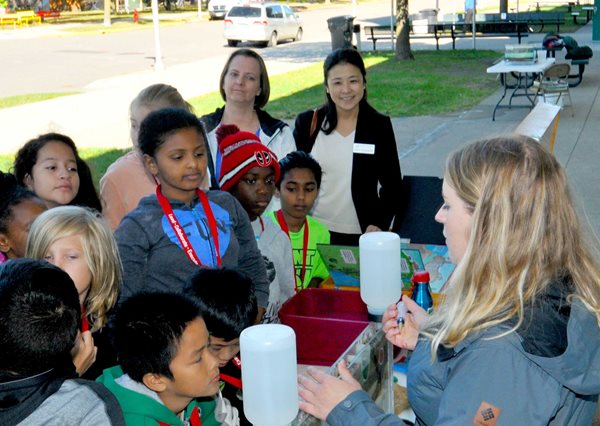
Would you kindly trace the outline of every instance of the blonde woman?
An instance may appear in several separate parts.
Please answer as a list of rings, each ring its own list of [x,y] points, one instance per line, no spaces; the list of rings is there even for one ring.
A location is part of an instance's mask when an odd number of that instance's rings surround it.
[[[270,95],[270,84],[267,69],[263,58],[257,53],[250,49],[243,48],[234,51],[227,60],[222,71],[219,82],[219,89],[224,105],[213,112],[205,115],[200,118],[206,128],[208,146],[211,154],[209,158],[208,169],[210,176],[220,176],[221,158],[217,140],[217,130],[223,124],[234,124],[241,130],[256,134],[260,140],[262,144],[266,146],[280,159],[296,149],[296,147],[291,128],[284,122],[269,115],[263,108],[267,105]],[[279,202],[273,198],[267,211],[279,209]]]
[[[143,89],[130,104],[130,134],[133,150],[129,152],[110,165],[100,182],[100,195],[104,216],[113,230],[117,228],[122,219],[126,214],[135,209],[142,198],[155,192],[156,182],[154,178],[144,165],[143,158],[138,146],[138,134],[141,123],[148,114],[159,109],[175,107],[183,108],[192,113],[193,108],[174,87],[164,84],[154,84]],[[208,188],[208,180],[203,185]]]
[[[85,208],[73,206],[63,206],[51,209],[38,216],[31,226],[26,247],[26,257],[37,259],[44,259],[67,272],[77,288],[82,309],[81,334],[77,341],[74,351],[74,362],[80,375],[86,372],[86,377],[95,379],[103,369],[116,363],[103,328],[107,323],[108,312],[115,304],[118,296],[121,279],[121,265],[115,240],[108,225],[98,212]],[[93,363],[93,370],[88,370]]]
[[[600,388],[600,270],[597,258],[587,243],[571,198],[564,170],[553,156],[535,141],[519,137],[505,137],[477,142],[452,154],[447,161],[443,191],[444,203],[435,219],[442,223],[451,258],[457,263],[444,304],[429,318],[412,301],[406,301],[410,311],[408,325],[398,330],[395,307],[390,307],[384,318],[384,328],[391,343],[414,349],[408,369],[408,396],[419,425],[463,424],[498,425],[591,425]],[[301,379],[302,409],[327,420],[330,425],[397,424],[402,422],[378,410],[342,365],[341,380],[316,372]],[[415,324],[421,328],[418,342],[410,336]]]

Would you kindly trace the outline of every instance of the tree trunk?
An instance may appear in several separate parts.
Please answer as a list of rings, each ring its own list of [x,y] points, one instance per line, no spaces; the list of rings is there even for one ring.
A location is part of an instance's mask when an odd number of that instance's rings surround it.
[[[499,5],[499,12],[502,13],[507,13],[508,11],[508,0],[500,0]]]
[[[410,45],[410,32],[408,8],[408,0],[397,0],[396,40],[395,49],[395,56],[396,60],[410,60],[414,59]]]

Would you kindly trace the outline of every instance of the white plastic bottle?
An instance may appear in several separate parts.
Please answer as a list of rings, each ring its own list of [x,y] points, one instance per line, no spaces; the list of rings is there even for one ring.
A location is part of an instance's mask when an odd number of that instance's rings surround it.
[[[244,330],[240,336],[240,347],[243,366],[242,371],[243,400],[244,414],[253,425],[262,426],[281,426],[290,424],[298,414],[298,407],[296,337],[292,328],[279,324],[264,324],[250,327]]]
[[[380,321],[383,314],[389,305],[396,303],[400,299],[402,290],[401,267],[401,245],[400,238],[397,234],[390,232],[373,232],[363,234],[359,240],[360,264],[360,291],[362,300],[367,304],[370,319]]]

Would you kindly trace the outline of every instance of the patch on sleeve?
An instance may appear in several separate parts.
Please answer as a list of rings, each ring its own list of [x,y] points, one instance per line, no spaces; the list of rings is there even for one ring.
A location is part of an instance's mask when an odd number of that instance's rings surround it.
[[[477,426],[494,426],[499,418],[501,410],[498,408],[484,401],[483,401],[477,410],[477,412],[473,419],[473,424]]]

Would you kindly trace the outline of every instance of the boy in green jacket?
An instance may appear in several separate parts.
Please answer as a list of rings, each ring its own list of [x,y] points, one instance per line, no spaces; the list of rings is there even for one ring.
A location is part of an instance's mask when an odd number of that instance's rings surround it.
[[[196,398],[215,395],[219,390],[219,377],[218,360],[209,349],[209,335],[198,305],[185,296],[171,293],[141,293],[131,297],[122,303],[116,315],[114,327],[114,342],[121,365],[106,370],[97,380],[105,385],[116,397],[120,403],[127,426],[146,425],[205,426],[221,424],[214,417],[215,402],[211,401],[204,403],[197,403]]]
[[[250,426],[251,424],[246,418],[243,411],[242,388],[242,362],[240,356],[240,335],[243,330],[253,325],[258,312],[257,301],[253,290],[254,286],[251,279],[239,272],[230,268],[213,269],[201,268],[194,274],[184,293],[192,296],[199,305],[211,337],[210,351],[217,357],[219,364],[222,395],[237,409],[241,426]]]

